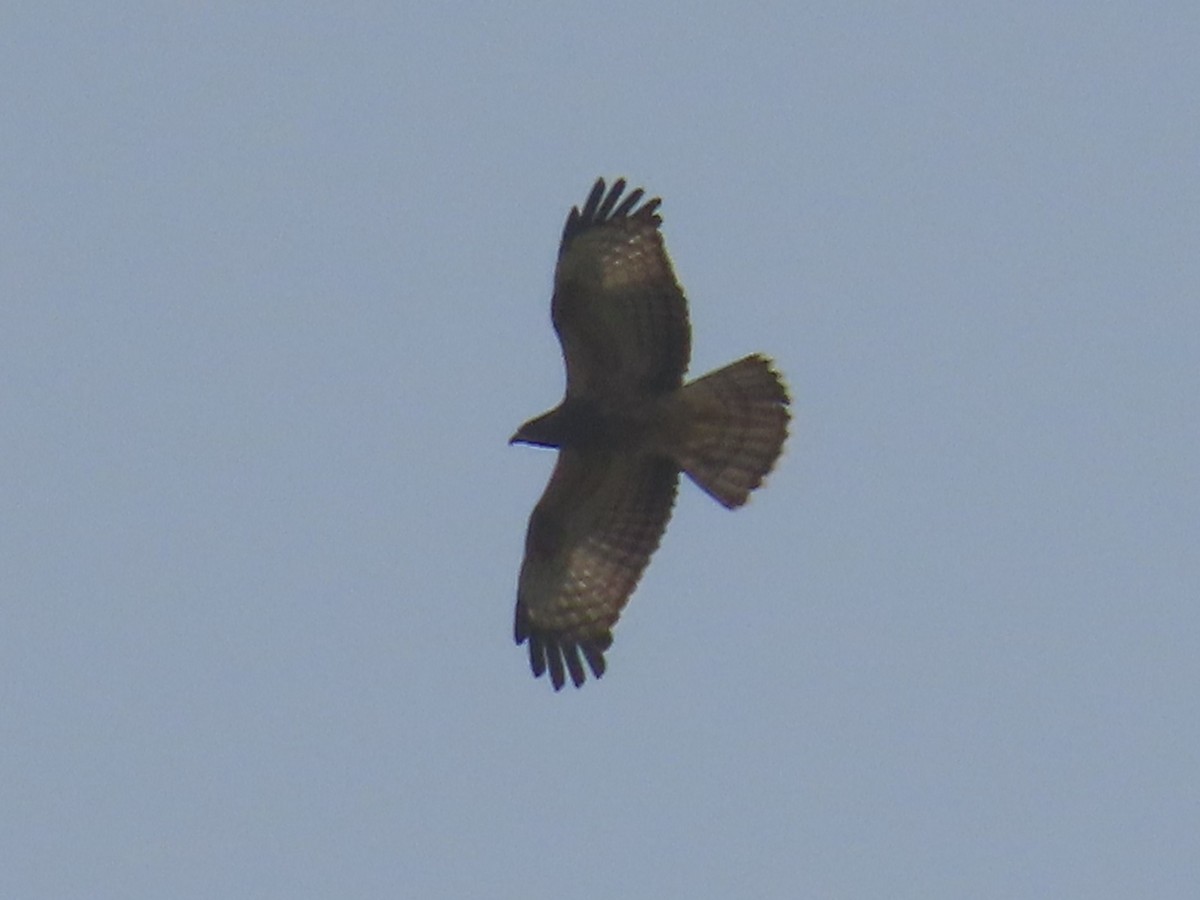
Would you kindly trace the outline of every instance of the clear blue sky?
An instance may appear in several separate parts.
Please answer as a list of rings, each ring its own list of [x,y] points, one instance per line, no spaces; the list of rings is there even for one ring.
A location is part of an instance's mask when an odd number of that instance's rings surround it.
[[[1200,880],[1200,132],[1197,4],[614,4],[350,4],[325,13],[290,4],[9,4],[0,18],[0,893],[11,898],[1192,897]],[[598,175],[626,177],[664,199],[665,237],[693,309],[695,374],[757,350],[775,357],[795,396],[794,431],[778,470],[748,507],[731,514],[685,483],[666,539],[618,627],[605,679],[555,695],[511,642],[512,607],[525,526],[554,454],[505,444],[516,425],[558,401],[564,375],[549,318],[549,287],[562,220]]]

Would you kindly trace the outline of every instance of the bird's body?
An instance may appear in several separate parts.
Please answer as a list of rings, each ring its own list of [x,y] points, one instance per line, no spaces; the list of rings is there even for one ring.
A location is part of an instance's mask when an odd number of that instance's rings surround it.
[[[671,513],[681,470],[725,507],[739,507],[772,467],[786,437],[789,398],[767,359],[754,354],[685,385],[683,379],[691,349],[686,303],[662,244],[657,198],[638,206],[643,193],[639,188],[623,198],[624,180],[618,180],[606,194],[603,179],[597,181],[582,210],[573,207],[565,226],[555,278],[552,318],[562,344],[567,368],[567,390],[560,406],[524,424],[510,441],[559,449],[559,458],[549,484],[531,516],[519,583],[514,632],[517,643],[528,641],[531,666],[536,676],[549,669],[555,689],[563,687],[567,673],[577,687],[586,679],[580,652],[597,678],[603,674],[611,630],[661,538]]]

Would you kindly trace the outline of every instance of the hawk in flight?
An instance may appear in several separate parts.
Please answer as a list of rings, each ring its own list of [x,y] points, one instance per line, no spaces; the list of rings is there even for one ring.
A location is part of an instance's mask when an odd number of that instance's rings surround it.
[[[547,487],[530,518],[519,579],[514,634],[517,644],[527,642],[533,675],[549,672],[555,691],[563,687],[567,674],[578,688],[585,680],[584,659],[597,679],[604,673],[613,627],[662,536],[672,510],[680,471],[726,508],[741,507],[777,461],[787,432],[789,396],[769,360],[756,353],[684,385],[690,350],[690,328],[685,297],[675,277],[660,234],[659,198],[643,201],[642,188],[626,194],[624,179],[609,188],[598,178],[582,208],[572,207],[563,230],[554,281],[552,321],[562,346],[566,370],[565,397],[558,407],[522,425],[510,441],[558,449],[557,461]]]

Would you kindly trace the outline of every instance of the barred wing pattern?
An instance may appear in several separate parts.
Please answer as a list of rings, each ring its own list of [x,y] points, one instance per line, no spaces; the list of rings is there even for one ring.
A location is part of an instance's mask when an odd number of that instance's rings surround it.
[[[672,511],[679,473],[670,462],[637,454],[591,454],[568,448],[562,450],[546,491],[531,516],[526,541],[525,559],[520,572],[514,632],[517,644],[528,640],[530,664],[536,677],[549,670],[556,691],[565,684],[564,666],[577,688],[585,680],[580,651],[597,678],[605,671],[604,653],[612,642],[611,630],[659,543]]]
[[[606,395],[641,395],[679,388],[690,357],[690,331],[686,302],[663,246],[656,198],[636,207],[644,192],[635,189],[618,204],[626,183],[619,179],[605,195],[603,179],[597,181],[582,209],[572,208],[564,229],[555,278],[551,317],[562,344],[567,374],[567,397]]]
[[[531,668],[537,677],[549,672],[555,690],[562,689],[568,677],[578,687],[586,680],[585,662],[595,677],[602,676],[614,626],[659,542],[670,516],[681,470],[727,508],[739,507],[772,467],[786,438],[788,395],[766,357],[753,355],[684,386],[683,377],[690,357],[690,330],[686,301],[663,245],[658,198],[644,201],[641,188],[624,195],[625,181],[617,180],[609,190],[600,178],[581,207],[572,208],[564,228],[555,275],[551,317],[563,348],[567,385],[561,405],[523,424],[510,441],[558,449],[559,457],[549,483],[530,520],[518,586],[514,631],[516,643],[527,643]]]

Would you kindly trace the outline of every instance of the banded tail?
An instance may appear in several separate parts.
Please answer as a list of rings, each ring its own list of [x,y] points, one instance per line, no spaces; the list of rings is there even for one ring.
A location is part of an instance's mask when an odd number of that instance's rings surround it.
[[[672,450],[676,462],[699,487],[727,508],[735,508],[746,503],[750,492],[759,486],[776,462],[787,434],[789,398],[785,387],[766,357],[755,354],[710,373],[684,386],[679,394],[686,416],[685,438]]]

